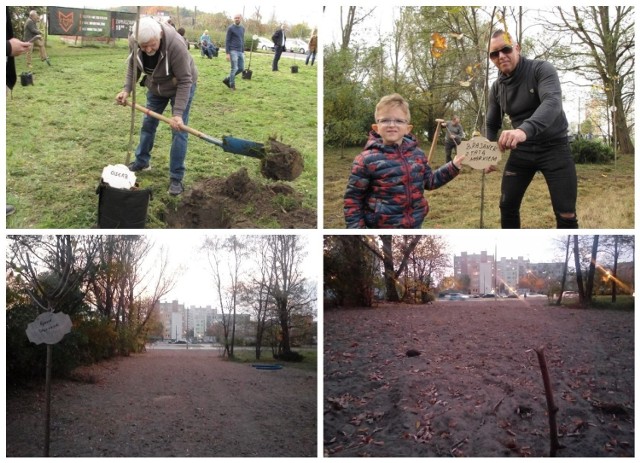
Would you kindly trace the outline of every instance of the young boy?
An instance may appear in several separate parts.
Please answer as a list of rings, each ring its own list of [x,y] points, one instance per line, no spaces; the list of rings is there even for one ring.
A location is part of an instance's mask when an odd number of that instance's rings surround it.
[[[428,204],[424,196],[424,189],[432,190],[440,187],[449,182],[459,174],[464,155],[456,155],[454,159],[432,172],[424,152],[418,148],[416,139],[411,133],[409,105],[400,94],[391,94],[383,97],[376,106],[375,115],[376,122],[372,127],[365,149],[354,160],[344,199],[344,211],[347,228],[420,228],[428,211]]]

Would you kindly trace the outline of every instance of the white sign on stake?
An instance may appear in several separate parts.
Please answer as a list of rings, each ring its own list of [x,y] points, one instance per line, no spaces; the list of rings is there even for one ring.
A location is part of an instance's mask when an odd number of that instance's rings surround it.
[[[497,165],[501,158],[501,153],[496,142],[491,142],[484,137],[476,136],[467,141],[462,141],[457,147],[457,153],[466,155],[466,156],[462,163],[476,169],[484,169],[487,167]]]
[[[66,314],[60,312],[56,313],[52,312],[46,312],[41,314],[31,323],[27,326],[26,333],[30,341],[36,344],[46,343],[47,344],[56,344],[61,341],[64,336],[71,331],[72,323],[70,317]]]

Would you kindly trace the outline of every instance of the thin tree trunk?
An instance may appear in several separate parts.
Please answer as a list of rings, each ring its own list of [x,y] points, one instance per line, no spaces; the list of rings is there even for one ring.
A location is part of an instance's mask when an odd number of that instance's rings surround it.
[[[576,271],[576,281],[578,289],[579,296],[579,300],[580,304],[584,306],[585,302],[585,293],[581,267],[580,262],[579,244],[578,235],[573,235],[574,247],[574,256]]]

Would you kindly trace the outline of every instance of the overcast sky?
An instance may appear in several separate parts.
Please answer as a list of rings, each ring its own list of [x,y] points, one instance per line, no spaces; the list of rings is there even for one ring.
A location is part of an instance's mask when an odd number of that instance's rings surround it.
[[[183,271],[174,290],[163,299],[163,301],[177,300],[188,306],[216,306],[218,298],[214,290],[211,270],[206,254],[200,248],[206,236],[221,235],[225,237],[235,233],[225,231],[213,231],[181,230],[177,231],[161,230],[163,231],[148,232],[149,238],[158,245],[163,245],[170,253],[170,260],[173,267],[182,266]],[[318,245],[306,245],[307,253],[303,267],[303,271],[306,277],[315,281],[319,281],[321,274],[321,264],[315,266],[315,262],[321,262],[321,253],[322,247],[321,240],[301,236],[305,242],[318,242]],[[247,262],[242,269],[245,274],[251,272],[251,262]],[[242,232],[237,235],[247,235]]]

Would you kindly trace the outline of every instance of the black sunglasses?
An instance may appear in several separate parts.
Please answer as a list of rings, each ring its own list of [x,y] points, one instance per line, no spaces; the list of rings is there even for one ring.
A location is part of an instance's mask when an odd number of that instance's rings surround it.
[[[502,49],[490,52],[489,55],[491,59],[495,59],[499,57],[500,51],[504,54],[511,54],[513,50],[513,46],[505,45]]]

